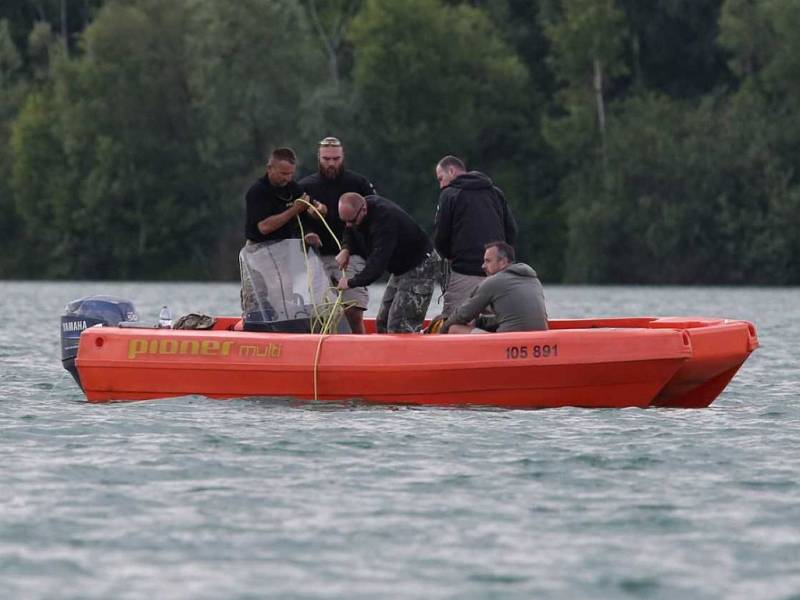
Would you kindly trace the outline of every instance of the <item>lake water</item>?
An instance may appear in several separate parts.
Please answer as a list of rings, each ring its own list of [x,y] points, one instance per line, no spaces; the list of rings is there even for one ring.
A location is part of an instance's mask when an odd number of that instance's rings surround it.
[[[550,317],[633,315],[699,315],[749,319],[757,325],[761,345],[710,409],[504,411],[314,404],[265,399],[214,401],[198,397],[103,405],[88,404],[59,361],[58,317],[67,301],[92,293],[110,293],[133,299],[143,320],[153,322],[165,302],[176,316],[191,311],[219,314],[238,313],[238,286],[230,284],[169,284],[0,282],[3,309],[0,339],[0,598],[454,598],[655,598],[800,599],[800,318],[799,289],[547,286]]]

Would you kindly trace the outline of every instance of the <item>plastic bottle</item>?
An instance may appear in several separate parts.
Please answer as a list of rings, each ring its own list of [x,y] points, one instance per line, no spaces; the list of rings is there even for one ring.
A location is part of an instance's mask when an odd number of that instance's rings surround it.
[[[168,306],[163,306],[161,310],[159,315],[158,326],[160,328],[172,328],[172,317],[171,312]]]

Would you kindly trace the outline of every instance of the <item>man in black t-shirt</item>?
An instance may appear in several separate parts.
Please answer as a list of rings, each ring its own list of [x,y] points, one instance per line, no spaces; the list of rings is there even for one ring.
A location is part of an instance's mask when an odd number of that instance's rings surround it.
[[[262,242],[296,238],[300,238],[300,230],[296,217],[306,212],[308,205],[300,199],[307,200],[299,184],[293,180],[296,167],[296,155],[290,148],[278,148],[273,150],[267,163],[266,173],[251,186],[246,195],[246,210],[245,235],[248,241],[257,243]],[[305,237],[307,243],[316,245],[319,236],[310,234]],[[327,209],[318,202],[314,205],[324,214]],[[304,228],[311,227],[311,222],[303,221]]]
[[[319,142],[318,157],[318,172],[302,179],[299,183],[304,192],[327,207],[326,221],[335,236],[342,243],[345,227],[338,214],[338,203],[341,196],[349,192],[355,192],[367,196],[375,194],[375,190],[367,178],[344,167],[344,151],[340,140],[334,137],[327,137]],[[368,294],[366,286],[346,289],[342,297],[348,307],[344,312],[353,333],[364,333],[363,314],[368,306]],[[336,282],[343,276],[337,264],[335,258],[340,249],[323,223],[317,221],[312,224],[312,230],[318,234],[321,244],[318,248],[328,276]],[[364,257],[357,254],[352,254],[347,266],[346,277],[353,277],[364,268]]]
[[[244,316],[260,313],[263,320],[268,315],[274,317],[269,298],[275,303],[277,297],[284,306],[293,298],[293,275],[290,271],[290,266],[278,250],[276,243],[281,241],[300,238],[299,218],[302,222],[304,231],[310,229],[313,220],[307,217],[315,211],[307,211],[309,201],[324,215],[326,208],[318,202],[310,201],[293,179],[296,166],[296,156],[290,148],[277,148],[271,152],[266,168],[266,173],[251,186],[246,195],[245,235],[248,241],[240,254],[240,269],[242,280],[241,302]],[[319,245],[319,235],[312,232],[305,235],[306,244]],[[257,257],[262,255],[265,250],[270,260],[262,265]]]

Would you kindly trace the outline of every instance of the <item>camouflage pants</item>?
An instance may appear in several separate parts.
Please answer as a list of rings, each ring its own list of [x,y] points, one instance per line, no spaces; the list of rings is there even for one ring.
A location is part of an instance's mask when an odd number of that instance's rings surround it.
[[[424,259],[418,266],[400,275],[392,275],[387,285],[376,320],[376,328],[379,333],[409,333],[419,331],[422,325],[433,294],[435,276],[438,265],[436,257],[432,254]]]

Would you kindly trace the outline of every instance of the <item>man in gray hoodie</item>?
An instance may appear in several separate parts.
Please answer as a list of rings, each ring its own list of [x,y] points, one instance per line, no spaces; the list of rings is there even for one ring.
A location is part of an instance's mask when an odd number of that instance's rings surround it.
[[[482,268],[488,275],[468,299],[457,308],[447,319],[442,329],[448,333],[475,333],[547,330],[548,326],[543,289],[535,271],[528,264],[514,262],[514,251],[512,246],[502,241],[486,243]],[[481,311],[489,307],[494,314],[481,315]]]

